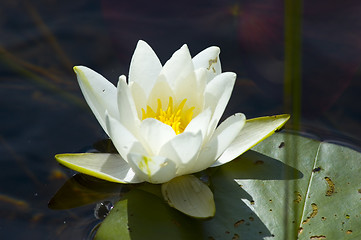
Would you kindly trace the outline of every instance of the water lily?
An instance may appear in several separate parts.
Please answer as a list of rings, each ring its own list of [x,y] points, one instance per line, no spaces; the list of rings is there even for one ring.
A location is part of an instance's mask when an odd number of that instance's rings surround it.
[[[82,66],[74,67],[81,90],[89,106],[102,127],[112,141],[119,154],[97,153],[63,154],[56,155],[56,159],[62,164],[77,171],[109,181],[121,183],[136,183],[147,182],[162,185],[162,195],[169,205],[191,216],[202,218],[215,216],[215,205],[212,193],[208,186],[192,174],[208,168],[224,164],[234,159],[280,128],[288,119],[290,115],[280,115],[246,120],[245,115],[241,113],[234,114],[219,124],[222,115],[230,98],[237,75],[231,72],[222,72],[219,56],[220,51],[219,47],[209,47],[192,58],[187,45],[182,45],[163,66],[150,46],[145,41],[139,41],[131,61],[128,82],[125,75],[120,76],[116,87],[102,76],[89,68]]]

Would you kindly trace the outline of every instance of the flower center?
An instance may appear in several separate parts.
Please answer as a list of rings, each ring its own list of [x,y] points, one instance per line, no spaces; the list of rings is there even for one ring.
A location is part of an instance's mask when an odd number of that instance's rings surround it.
[[[146,112],[142,107],[142,120],[149,118],[154,118],[172,127],[176,134],[181,134],[192,119],[193,115],[194,107],[185,110],[185,104],[188,99],[184,99],[178,106],[173,103],[172,97],[169,97],[169,101],[167,109],[164,111],[162,108],[162,104],[160,99],[158,99],[157,103],[157,110],[153,112],[153,109],[147,105]]]

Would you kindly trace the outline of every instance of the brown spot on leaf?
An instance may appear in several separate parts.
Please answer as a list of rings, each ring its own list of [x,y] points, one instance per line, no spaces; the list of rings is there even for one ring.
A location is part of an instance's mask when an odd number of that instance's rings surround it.
[[[296,191],[294,192],[296,196],[296,199],[294,199],[295,204],[296,203],[300,203],[302,201],[302,197],[300,193],[301,192]]]
[[[233,235],[232,240],[238,240],[239,239],[239,235],[238,234],[234,234],[234,237]]]
[[[319,236],[311,236],[310,238],[311,240],[315,240],[318,239],[316,240],[322,239],[326,239],[326,236],[322,235],[317,235]]]
[[[311,204],[312,210],[312,214],[311,212],[310,216],[306,217],[308,218],[301,223],[304,224],[305,224],[309,222],[311,218],[312,218],[316,216],[318,212],[318,208],[317,204],[313,203]]]
[[[318,212],[318,208],[317,204],[313,203],[311,205],[312,209],[312,213],[310,215],[311,219],[312,218],[316,216]]]
[[[303,224],[307,224],[310,220],[310,218],[308,218],[301,223]]]
[[[303,232],[303,228],[301,226],[298,231],[299,235],[300,234]]]
[[[352,232],[352,230],[347,230],[346,232],[347,234],[351,234]]]
[[[265,163],[263,161],[259,160],[254,163],[256,165],[263,165]]]
[[[335,191],[335,185],[329,177],[325,177],[326,183],[327,181],[328,187],[326,192],[326,196],[331,196]]]
[[[240,220],[235,223],[234,222],[234,227],[237,227],[245,222],[246,221],[242,219]]]

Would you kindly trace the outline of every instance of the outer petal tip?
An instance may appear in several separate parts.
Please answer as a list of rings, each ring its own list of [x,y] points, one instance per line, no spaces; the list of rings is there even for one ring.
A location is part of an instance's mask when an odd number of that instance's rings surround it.
[[[148,43],[147,42],[143,40],[139,40],[137,43],[137,44],[136,48],[140,46],[145,46],[150,47]]]
[[[236,73],[232,72],[228,72],[230,78],[232,78],[236,79],[237,75]]]
[[[74,66],[73,69],[74,72],[78,75],[82,73],[83,73],[84,68],[85,69],[89,69],[87,67],[83,66]]]
[[[121,183],[139,183],[144,181],[137,177],[133,171],[130,167],[118,154],[96,153],[81,153],[79,154],[59,154],[55,155],[55,159],[61,164],[69,168],[82,173],[101,179],[112,182]]]
[[[282,128],[287,121],[291,116],[288,114],[284,114],[282,115],[278,115],[270,116],[248,119],[237,137],[212,166],[215,167],[226,163],[234,159],[257,144],[277,131]]]

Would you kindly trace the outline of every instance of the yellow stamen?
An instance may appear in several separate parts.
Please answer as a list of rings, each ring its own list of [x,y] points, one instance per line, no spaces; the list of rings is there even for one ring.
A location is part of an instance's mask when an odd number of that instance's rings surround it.
[[[182,133],[192,119],[193,115],[194,107],[184,110],[187,99],[183,99],[183,100],[177,107],[173,102],[173,98],[169,96],[169,101],[167,109],[164,111],[162,108],[162,104],[160,99],[157,100],[157,109],[155,112],[151,107],[147,106],[146,112],[142,107],[142,120],[149,118],[154,118],[172,127],[176,134]]]

